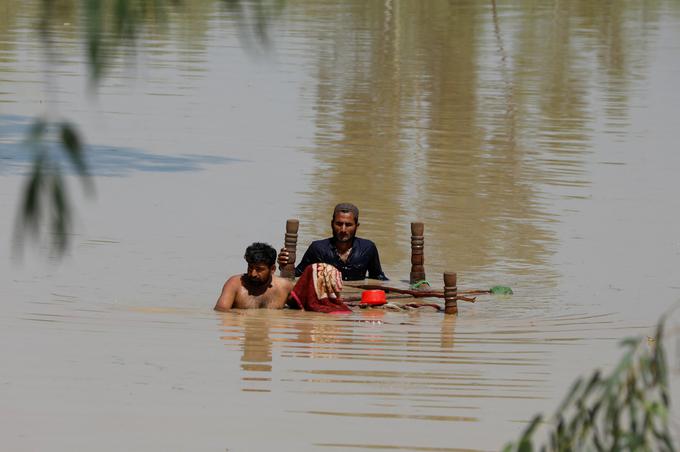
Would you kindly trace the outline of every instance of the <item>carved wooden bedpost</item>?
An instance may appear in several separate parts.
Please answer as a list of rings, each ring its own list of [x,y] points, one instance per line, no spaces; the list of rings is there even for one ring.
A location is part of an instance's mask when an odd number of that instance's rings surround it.
[[[420,281],[424,281],[426,277],[424,266],[424,223],[420,222],[411,222],[411,259],[410,284],[413,284]]]
[[[287,264],[282,268],[280,268],[280,276],[283,277],[293,279],[295,278],[295,270],[296,250],[299,225],[299,220],[295,219],[288,219],[286,222],[286,230],[284,243],[284,247],[289,255]]]
[[[458,310],[456,296],[457,298],[457,274],[454,272],[447,272],[443,274],[444,284],[445,313],[446,314],[457,314]]]

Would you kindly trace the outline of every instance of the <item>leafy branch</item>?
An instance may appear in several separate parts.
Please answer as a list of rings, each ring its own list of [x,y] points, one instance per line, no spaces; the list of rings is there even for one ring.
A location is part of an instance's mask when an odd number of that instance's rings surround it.
[[[48,229],[53,239],[50,246],[61,257],[68,248],[71,228],[72,209],[58,156],[49,152],[55,145],[73,166],[83,183],[86,194],[91,193],[94,186],[88,171],[83,138],[70,122],[53,111],[36,120],[31,127],[26,140],[27,147],[32,154],[32,168],[22,193],[21,206],[15,229],[15,253],[23,248],[24,237],[29,236],[36,240],[40,238],[45,218],[49,218]],[[169,20],[169,12],[182,4],[181,0],[42,0],[37,28],[45,53],[47,62],[52,66],[58,66],[58,26],[64,22],[61,13],[74,11],[82,22],[84,47],[86,51],[89,86],[94,93],[113,62],[121,55],[136,51],[135,44],[146,26],[164,28]],[[281,11],[285,0],[257,0],[246,2],[239,0],[223,0],[219,3],[233,16],[246,48],[252,48],[252,40],[248,40],[249,30],[251,24],[256,38],[265,47],[269,46],[268,30],[271,17]],[[48,108],[55,108],[57,103],[48,103]]]
[[[50,144],[54,143],[67,159],[83,183],[86,194],[92,193],[94,188],[85,159],[81,140],[74,126],[68,122],[50,123],[43,119],[37,119],[30,128],[27,146],[33,154],[33,162],[32,169],[22,193],[21,212],[15,233],[15,253],[22,247],[26,234],[36,239],[41,236],[41,225],[45,217],[49,217],[49,226],[52,237],[51,246],[60,255],[64,253],[69,244],[69,233],[71,225],[72,210],[68,198],[67,191],[58,157],[52,153]]]
[[[663,343],[664,319],[657,326],[655,338],[649,342],[644,338],[630,338],[621,342],[626,351],[618,364],[609,376],[603,376],[598,369],[588,379],[580,378],[575,382],[554,415],[547,423],[547,442],[535,448],[535,436],[543,422],[543,415],[535,416],[518,441],[505,446],[503,452],[560,451],[613,451],[624,450],[647,451],[676,451],[668,426],[670,407],[667,364]]]

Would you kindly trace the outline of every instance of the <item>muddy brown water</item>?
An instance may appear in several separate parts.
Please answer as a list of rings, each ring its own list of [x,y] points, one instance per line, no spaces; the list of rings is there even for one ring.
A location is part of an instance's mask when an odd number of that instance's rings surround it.
[[[0,297],[0,431],[6,450],[496,450],[517,436],[535,412],[552,412],[573,379],[596,367],[612,368],[621,352],[616,343],[625,336],[650,334],[658,317],[680,299],[680,260],[677,129],[680,124],[680,5],[673,1],[607,2],[456,2],[374,1],[316,2],[297,0],[271,14],[268,31],[271,47],[266,48],[216,2],[189,0],[168,15],[168,28],[146,28],[135,52],[114,62],[95,96],[89,95],[77,11],[60,8],[54,36],[59,57],[49,65],[35,29],[38,3],[0,1]],[[365,310],[345,317],[285,311],[215,313],[211,309],[226,277],[244,270],[243,249],[254,240],[282,246],[286,218],[300,218],[300,252],[313,240],[328,235],[332,205],[352,201],[361,208],[359,234],[377,242],[385,271],[397,285],[409,277],[409,222],[425,221],[427,278],[440,287],[442,271],[457,271],[461,288],[514,287],[513,297],[482,296],[475,305],[461,304],[458,318],[429,312],[401,313]],[[27,165],[21,142],[32,117],[46,113],[75,121],[87,140],[97,197],[85,198],[76,180],[68,179],[76,214],[71,252],[61,261],[53,260],[44,245],[28,246],[22,263],[11,260],[14,216]],[[672,380],[676,384],[680,358],[670,352]]]

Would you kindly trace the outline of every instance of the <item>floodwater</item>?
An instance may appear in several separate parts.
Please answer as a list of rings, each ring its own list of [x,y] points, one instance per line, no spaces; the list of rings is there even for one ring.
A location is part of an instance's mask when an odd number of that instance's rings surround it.
[[[605,1],[289,1],[267,14],[266,40],[255,33],[257,10],[247,2],[241,19],[217,1],[187,0],[169,11],[165,28],[148,23],[134,48],[123,45],[95,93],[89,89],[79,10],[59,1],[51,36],[54,54],[50,63],[37,30],[39,2],[0,1],[0,370],[0,434],[4,450],[133,450],[411,450],[422,451],[495,450],[516,437],[536,412],[552,413],[573,379],[595,368],[611,369],[620,355],[621,337],[650,334],[658,317],[680,300],[680,219],[678,131],[680,117],[680,3],[672,0]],[[376,241],[386,273],[396,285],[409,278],[409,222],[425,221],[427,276],[438,287],[444,271],[458,271],[460,289],[511,285],[513,297],[481,296],[475,304],[461,303],[457,318],[431,312],[402,313],[366,310],[342,317],[281,310],[219,313],[211,311],[225,278],[244,270],[243,249],[254,240],[282,247],[286,218],[300,218],[300,252],[313,240],[327,236],[332,205],[349,200],[361,207],[360,235]],[[54,260],[43,241],[26,247],[21,260],[12,258],[15,217],[30,158],[21,144],[32,118],[46,114],[75,122],[85,138],[97,196],[85,197],[77,179],[69,177],[69,193],[76,212],[71,248],[63,260]],[[673,385],[680,375],[680,355],[670,353]]]

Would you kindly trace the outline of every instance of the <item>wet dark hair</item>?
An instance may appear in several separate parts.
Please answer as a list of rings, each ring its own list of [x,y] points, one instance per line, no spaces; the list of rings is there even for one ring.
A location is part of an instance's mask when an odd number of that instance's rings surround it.
[[[244,257],[248,264],[264,263],[270,267],[274,265],[276,261],[277,254],[276,250],[267,243],[256,242],[246,248]]]
[[[337,213],[353,213],[355,222],[358,224],[359,220],[359,209],[354,205],[350,203],[340,203],[335,206],[333,214],[332,220],[334,220]]]

